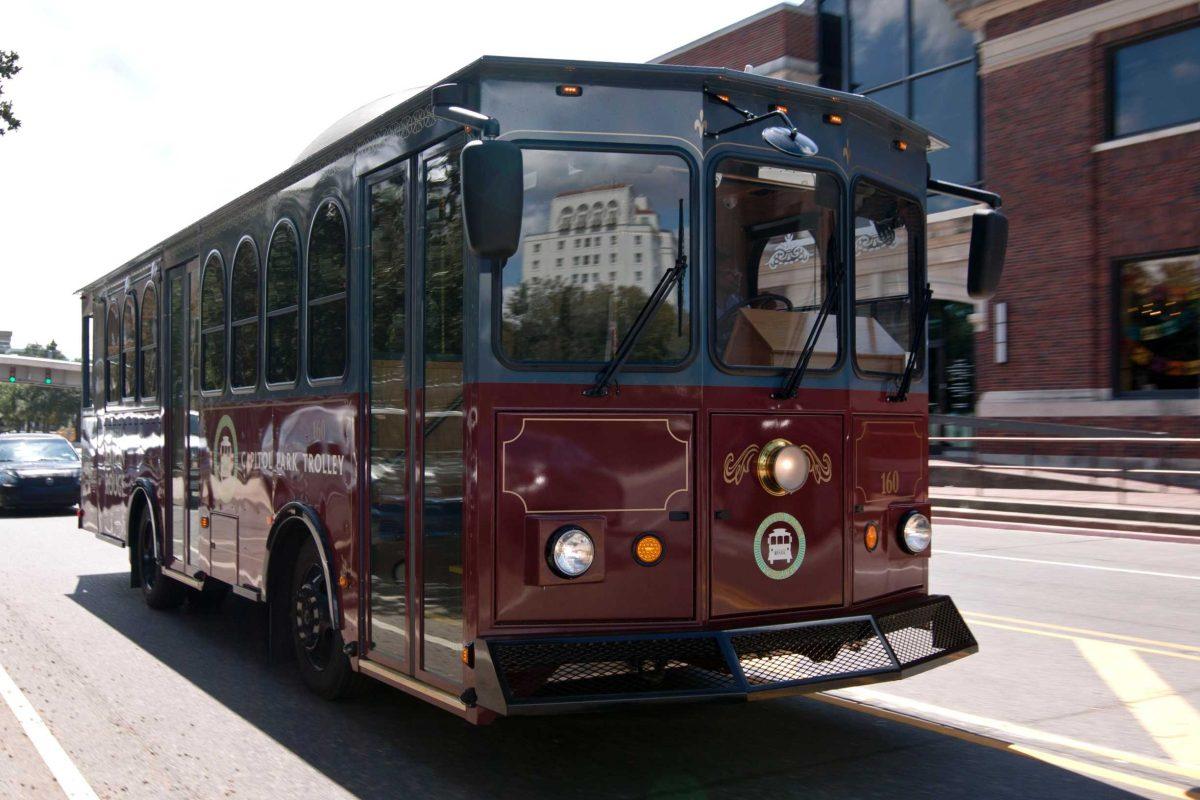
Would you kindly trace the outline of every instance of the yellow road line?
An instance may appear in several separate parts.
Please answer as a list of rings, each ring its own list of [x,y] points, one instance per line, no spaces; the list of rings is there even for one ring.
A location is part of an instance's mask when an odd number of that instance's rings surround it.
[[[816,694],[809,696],[821,702],[856,711],[983,746],[1033,759],[1070,771],[1157,793],[1170,798],[1189,798],[1187,788],[1145,778],[1117,770],[1073,759],[986,735],[893,711],[866,703],[830,694]]]
[[[984,732],[988,735],[999,734],[1012,739],[1071,749],[1119,762],[1133,764],[1153,770],[1179,776],[1192,781],[1200,781],[1200,768],[1193,768],[1140,754],[1083,741],[1014,723],[947,708],[864,687],[837,691],[836,695],[829,694],[817,695],[815,698],[834,697],[900,716],[907,720],[926,722],[925,718],[937,719],[943,722],[927,722],[938,730],[948,727],[958,731],[949,722]]]
[[[968,614],[964,614],[964,619],[974,625],[1027,633],[1072,641],[1095,641],[1084,637],[1051,631],[993,622],[975,618]],[[1172,651],[1135,645],[1119,645],[1129,649],[1147,653],[1200,662],[1200,655],[1194,655]]]
[[[1161,748],[1177,763],[1200,769],[1200,714],[1128,646],[1080,638],[1076,644],[1082,654],[1114,693]]]
[[[964,610],[962,614],[981,618],[1081,634],[1088,636],[1105,638],[1154,646],[1180,649],[1200,653],[1200,646],[1190,645],[1136,637],[1094,630],[1034,621],[1024,619]]]
[[[1130,786],[1163,795],[1163,797],[1188,799],[1193,797],[1187,788],[1156,781],[1093,764],[1024,746],[1013,744],[1008,749],[1013,752],[1074,772]]]

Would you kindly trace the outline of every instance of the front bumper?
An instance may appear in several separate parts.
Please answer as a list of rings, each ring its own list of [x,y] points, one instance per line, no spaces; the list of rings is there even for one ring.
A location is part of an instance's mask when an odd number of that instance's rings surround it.
[[[62,507],[71,506],[79,503],[80,489],[78,480],[56,479],[48,485],[44,480],[31,480],[24,480],[16,486],[0,486],[0,507],[12,509]]]
[[[862,614],[774,626],[698,632],[579,637],[481,639],[476,642],[477,704],[507,715],[557,713],[645,702],[733,701],[820,691],[839,687],[899,679],[976,652],[979,646],[949,596],[932,596]]]

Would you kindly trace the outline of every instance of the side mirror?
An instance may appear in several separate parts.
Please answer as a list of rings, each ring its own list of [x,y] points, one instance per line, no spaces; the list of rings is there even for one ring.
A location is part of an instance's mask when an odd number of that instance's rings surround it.
[[[996,210],[986,209],[977,211],[973,216],[968,263],[967,291],[971,298],[985,299],[992,296],[998,287],[1004,266],[1008,234],[1008,221],[1004,214]]]
[[[502,261],[512,256],[518,248],[522,224],[524,188],[522,152],[514,143],[492,139],[470,141],[461,151],[461,175],[463,212],[470,249],[478,256]]]

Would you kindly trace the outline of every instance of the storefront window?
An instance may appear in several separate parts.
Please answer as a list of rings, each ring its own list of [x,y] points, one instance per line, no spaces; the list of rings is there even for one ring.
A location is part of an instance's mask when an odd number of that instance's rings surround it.
[[[1177,256],[1129,261],[1119,265],[1118,354],[1119,390],[1124,393],[1164,391],[1181,391],[1196,392],[1200,387],[1200,252]]]

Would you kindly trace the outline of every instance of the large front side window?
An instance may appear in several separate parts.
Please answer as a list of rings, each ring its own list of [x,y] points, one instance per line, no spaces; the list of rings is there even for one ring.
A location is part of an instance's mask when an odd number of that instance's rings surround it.
[[[918,204],[887,189],[860,181],[855,191],[854,245],[855,281],[855,359],[860,370],[869,373],[902,373],[908,359],[913,330],[912,288],[920,267],[924,216]]]
[[[521,245],[504,269],[500,342],[504,355],[515,361],[551,363],[598,363],[608,360],[667,270],[675,263],[681,223],[686,248],[690,173],[687,163],[679,156],[660,154],[528,149],[524,151],[525,195]],[[631,363],[656,364],[678,362],[688,353],[690,337],[689,304],[690,269],[680,291],[671,291],[640,336],[630,358]]]
[[[798,360],[841,260],[837,257],[839,186],[833,176],[813,171],[758,164],[732,159],[722,162],[715,177],[715,267],[714,282],[716,345],[718,357],[729,366],[791,368]],[[838,355],[838,326],[835,306],[818,336],[809,365],[816,370],[834,366]]]

